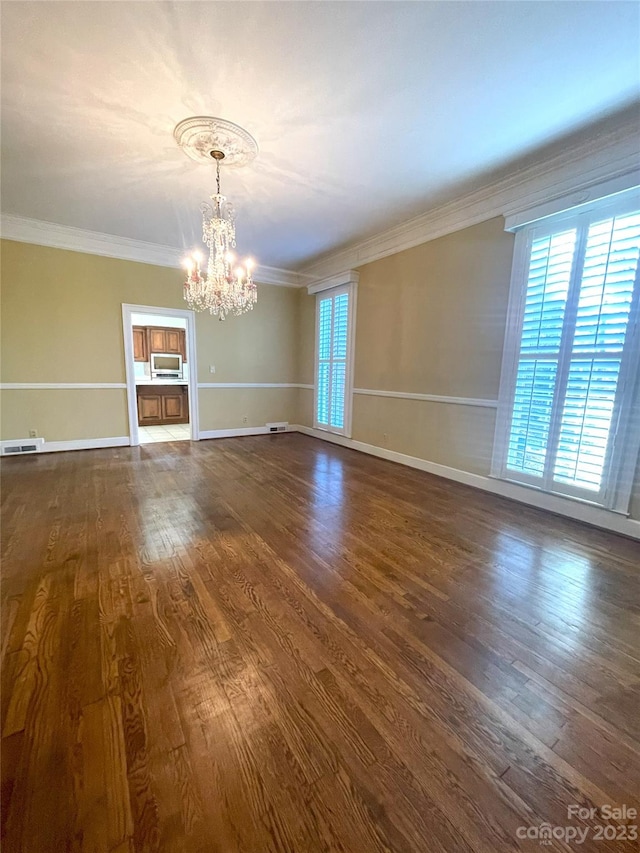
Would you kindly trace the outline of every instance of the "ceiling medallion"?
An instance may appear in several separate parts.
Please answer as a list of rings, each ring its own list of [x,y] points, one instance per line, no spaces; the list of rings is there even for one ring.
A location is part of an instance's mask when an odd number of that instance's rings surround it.
[[[210,164],[213,151],[223,151],[225,155],[224,167],[242,167],[251,162],[258,155],[258,145],[250,133],[235,123],[220,118],[205,116],[196,116],[184,120],[177,124],[174,130],[174,136],[178,144],[190,158],[197,162]]]
[[[208,311],[222,320],[230,313],[238,315],[252,309],[257,300],[257,289],[252,277],[253,262],[249,259],[239,263],[233,251],[236,245],[234,208],[220,190],[220,165],[240,167],[247,164],[257,155],[258,147],[252,136],[241,127],[225,120],[207,117],[194,117],[180,122],[174,130],[174,137],[189,157],[198,162],[216,165],[216,192],[201,207],[203,219],[203,240],[209,252],[204,276],[201,270],[202,253],[195,251],[185,261],[187,275],[184,284],[184,297],[190,308],[200,311]]]

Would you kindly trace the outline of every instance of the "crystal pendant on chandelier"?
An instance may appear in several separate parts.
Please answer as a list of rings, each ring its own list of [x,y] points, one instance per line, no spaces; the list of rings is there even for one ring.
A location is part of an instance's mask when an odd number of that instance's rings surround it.
[[[203,240],[209,251],[205,274],[201,270],[202,254],[194,251],[185,261],[187,275],[184,285],[184,297],[190,308],[199,311],[208,311],[222,320],[229,314],[239,315],[253,308],[257,300],[257,289],[252,277],[253,262],[249,259],[239,263],[233,251],[236,246],[234,208],[220,192],[220,164],[226,155],[220,150],[213,150],[208,153],[216,160],[217,192],[211,196],[211,203],[203,203],[201,208],[203,216]]]

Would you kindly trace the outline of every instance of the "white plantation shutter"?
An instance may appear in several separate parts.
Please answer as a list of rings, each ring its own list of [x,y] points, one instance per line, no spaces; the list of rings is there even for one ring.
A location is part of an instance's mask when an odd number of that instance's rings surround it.
[[[625,431],[617,428],[630,419],[634,381],[640,353],[637,330],[638,304],[638,262],[640,251],[640,214],[628,201],[614,210],[612,203],[579,215],[556,217],[539,226],[531,226],[518,234],[521,248],[524,240],[526,281],[522,300],[517,305],[517,316],[506,344],[493,473],[550,491],[581,498],[619,509],[610,474],[616,471],[615,456],[623,457]]]
[[[628,325],[636,280],[640,247],[640,212],[590,223],[588,228],[564,401],[560,418],[559,439],[554,469],[554,481],[596,493],[601,490],[606,470],[609,442]]]
[[[548,436],[550,425],[557,367],[557,361],[522,360],[518,368],[510,438],[508,450],[507,468],[532,477],[542,477],[544,470]]]
[[[350,294],[348,288],[319,294],[317,313],[317,359],[316,382],[316,405],[315,422],[317,427],[336,432],[346,432],[347,424],[347,407],[350,331]]]
[[[532,242],[514,400],[511,430],[508,447],[507,468],[527,478],[541,478],[544,473],[561,341],[575,246],[576,229],[542,237]]]
[[[316,416],[318,424],[325,426],[329,425],[330,397],[330,381],[333,299],[330,297],[321,299],[319,303],[318,344],[317,404]]]

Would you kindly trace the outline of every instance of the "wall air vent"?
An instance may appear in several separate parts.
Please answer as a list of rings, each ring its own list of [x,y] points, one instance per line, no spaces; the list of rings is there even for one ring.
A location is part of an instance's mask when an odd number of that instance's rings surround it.
[[[19,455],[32,453],[36,453],[42,451],[44,444],[44,438],[36,438],[34,439],[29,439],[7,440],[0,443],[2,455]]]
[[[266,426],[269,432],[270,433],[283,432],[287,432],[289,426],[288,422],[280,422],[278,423],[267,423]]]

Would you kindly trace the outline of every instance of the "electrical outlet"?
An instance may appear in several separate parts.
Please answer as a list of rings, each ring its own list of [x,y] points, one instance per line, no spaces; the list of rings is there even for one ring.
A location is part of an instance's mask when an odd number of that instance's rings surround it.
[[[32,438],[37,438],[38,436],[37,430],[36,429],[33,429],[29,430],[29,437]]]
[[[215,374],[216,370],[215,365],[211,365],[210,364],[209,369],[210,374]]]
[[[245,414],[245,416],[243,416],[242,421],[243,424],[247,424],[248,422],[248,418]]]

